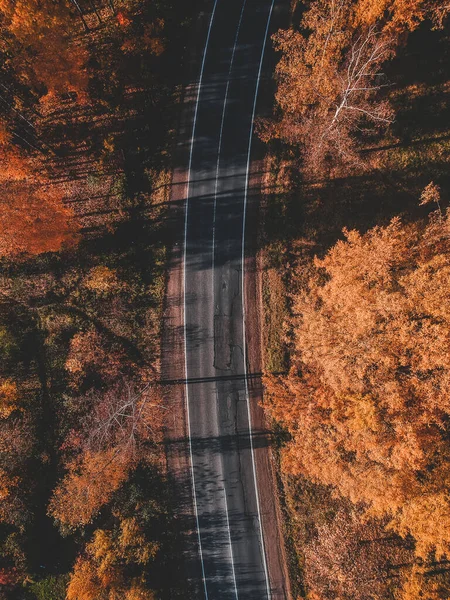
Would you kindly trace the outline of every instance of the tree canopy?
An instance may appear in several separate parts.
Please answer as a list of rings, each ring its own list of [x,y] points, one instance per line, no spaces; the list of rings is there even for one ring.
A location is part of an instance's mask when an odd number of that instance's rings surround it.
[[[259,128],[263,139],[279,138],[302,148],[305,172],[319,173],[339,163],[363,166],[363,161],[359,153],[360,139],[388,126],[393,120],[394,112],[382,90],[390,87],[382,66],[394,56],[396,47],[405,39],[407,33],[413,31],[426,19],[431,19],[435,27],[440,27],[450,9],[445,0],[416,0],[412,2],[400,0],[329,0],[317,0],[310,3],[301,20],[300,27],[278,31],[273,37],[275,47],[281,54],[276,70],[278,88],[276,94],[277,110],[275,118],[260,122]]]
[[[448,496],[450,481],[448,426],[450,411],[450,309],[447,301],[450,278],[450,216],[435,212],[426,227],[404,224],[396,217],[387,227],[376,227],[364,234],[344,230],[345,239],[337,243],[323,259],[315,259],[315,272],[306,289],[295,297],[295,348],[290,376],[269,379],[270,411],[291,431],[292,439],[284,458],[284,464],[290,473],[303,474],[328,485],[354,502],[364,504],[368,514],[389,518],[389,527],[403,536],[412,535],[416,542],[416,553],[425,557],[432,550],[440,557],[450,549],[450,500]]]

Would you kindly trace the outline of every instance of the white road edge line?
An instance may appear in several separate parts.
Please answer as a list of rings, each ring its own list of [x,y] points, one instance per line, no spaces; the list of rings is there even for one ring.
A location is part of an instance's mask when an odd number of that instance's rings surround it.
[[[227,79],[227,82],[222,112],[218,150],[216,170],[216,175],[214,196],[213,215],[212,250],[212,276],[213,306],[215,312],[215,241],[216,223],[217,201],[222,143],[225,118],[230,84],[230,80],[240,31],[244,12],[246,6],[247,0],[243,0],[240,16],[234,42]],[[228,502],[225,481],[224,484],[224,493],[226,517],[228,532],[228,536],[234,588],[236,600],[239,599],[235,569],[234,558],[229,517]]]
[[[214,6],[211,15],[208,32],[204,49],[198,85],[198,89],[195,107],[189,159],[188,176],[186,190],[184,237],[183,268],[183,296],[184,340],[185,368],[186,383],[185,386],[185,397],[187,420],[189,442],[192,486],[194,509],[196,517],[196,522],[203,583],[205,596],[206,600],[208,600],[208,595],[203,555],[198,513],[193,460],[193,452],[191,434],[191,427],[189,407],[189,390],[188,377],[187,354],[187,334],[186,311],[186,265],[189,198],[194,142],[199,103],[207,51],[218,0],[215,0]]]
[[[244,198],[244,202],[242,236],[242,302],[243,324],[243,336],[245,385],[249,426],[250,444],[252,459],[254,483],[256,495],[262,551],[266,582],[266,587],[268,600],[271,600],[271,593],[263,533],[256,470],[252,432],[252,422],[248,383],[247,364],[246,333],[245,278],[245,242],[246,216],[248,200],[249,177],[250,171],[252,143],[254,128],[254,123],[256,112],[257,100],[265,51],[272,13],[274,8],[275,0],[272,1],[269,13],[261,55],[255,93],[249,140]]]

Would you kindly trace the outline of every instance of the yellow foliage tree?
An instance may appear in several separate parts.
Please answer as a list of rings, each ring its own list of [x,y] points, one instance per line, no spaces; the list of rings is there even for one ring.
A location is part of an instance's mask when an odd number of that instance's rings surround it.
[[[115,271],[105,266],[100,265],[91,269],[83,281],[83,285],[89,290],[95,292],[101,296],[107,296],[111,294],[116,293],[120,290],[123,284],[121,284]]]
[[[63,525],[73,529],[90,523],[99,510],[104,506],[127,479],[133,463],[131,456],[118,452],[116,448],[110,448],[104,451],[93,452],[88,450],[78,459],[72,461],[68,466],[68,473],[56,488],[49,506],[49,511],[52,516]]]
[[[0,418],[6,418],[10,416],[12,412],[13,412],[19,408],[18,399],[18,395],[17,384],[13,381],[9,379],[0,380]]]
[[[128,518],[121,521],[117,531],[96,530],[92,540],[86,547],[86,554],[77,560],[67,591],[67,600],[117,600],[121,599],[134,600],[153,600],[153,593],[148,588],[143,577],[129,577],[127,569],[131,566],[146,566],[155,555],[158,549],[157,545],[147,540],[142,529],[135,518]]]

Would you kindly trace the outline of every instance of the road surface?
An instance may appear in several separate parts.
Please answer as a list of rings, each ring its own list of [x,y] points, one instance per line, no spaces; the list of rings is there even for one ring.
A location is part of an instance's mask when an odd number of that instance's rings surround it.
[[[255,457],[257,441],[252,423],[248,385],[247,345],[250,331],[246,331],[244,281],[246,213],[249,191],[251,144],[258,89],[274,0],[214,0],[195,100],[192,135],[189,150],[188,184],[186,189],[183,292],[187,427],[189,439],[189,453],[203,595],[208,600],[270,600],[272,596],[262,525],[260,495]]]

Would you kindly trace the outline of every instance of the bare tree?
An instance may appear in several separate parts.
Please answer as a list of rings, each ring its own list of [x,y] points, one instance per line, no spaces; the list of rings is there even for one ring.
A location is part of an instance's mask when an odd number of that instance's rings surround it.
[[[372,26],[366,34],[358,37],[350,49],[348,63],[343,76],[338,72],[338,78],[342,82],[339,100],[328,130],[333,128],[338,122],[340,118],[347,118],[344,114],[349,111],[357,112],[374,122],[391,123],[392,119],[389,115],[383,103],[370,103],[370,97],[376,92],[387,85],[384,81],[384,74],[378,70],[380,63],[387,59],[390,49],[390,41],[380,37]]]
[[[322,163],[326,155],[330,154],[354,162],[359,162],[353,137],[356,132],[364,133],[371,129],[392,123],[392,112],[387,102],[377,98],[381,89],[389,85],[384,74],[380,68],[383,62],[388,59],[392,51],[392,47],[390,39],[380,35],[375,28],[371,27],[355,39],[347,53],[347,57],[342,66],[335,74],[335,93],[331,96],[324,96],[317,91],[321,111],[325,115],[318,131],[316,116],[311,115],[315,121],[315,134],[310,146],[310,159],[317,164]]]
[[[140,387],[133,382],[123,381],[104,393],[94,393],[90,399],[93,404],[93,411],[84,426],[88,448],[95,451],[115,447],[121,453],[136,454],[144,442],[153,441],[157,438],[161,423],[161,412],[164,408],[160,401],[158,386],[152,382]]]

